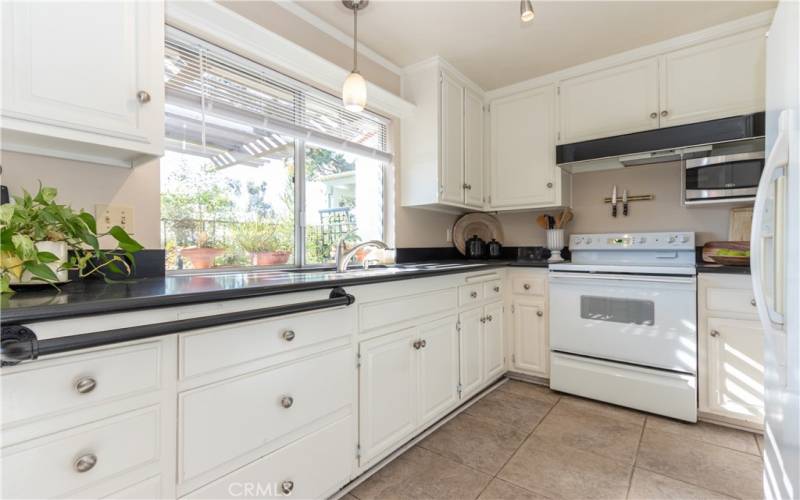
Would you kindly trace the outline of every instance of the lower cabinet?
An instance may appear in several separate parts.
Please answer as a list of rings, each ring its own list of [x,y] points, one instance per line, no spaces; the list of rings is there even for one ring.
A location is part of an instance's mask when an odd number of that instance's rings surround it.
[[[360,465],[364,465],[389,452],[397,445],[454,407],[458,401],[459,355],[456,316],[450,316],[418,327],[413,327],[361,342],[359,346],[360,362],[359,384],[360,392],[359,412],[360,432]]]
[[[461,373],[460,377],[461,399],[467,397],[491,380],[500,376],[505,370],[505,357],[503,325],[503,302],[497,302],[482,307],[478,307],[462,312],[459,316],[459,331],[460,361]]]
[[[543,298],[525,297],[513,297],[512,302],[514,353],[512,359],[512,371],[545,378],[549,377],[549,346],[546,305]]]

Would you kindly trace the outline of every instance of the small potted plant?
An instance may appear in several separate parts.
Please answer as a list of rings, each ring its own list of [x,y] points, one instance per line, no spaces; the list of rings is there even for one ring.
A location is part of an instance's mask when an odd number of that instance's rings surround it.
[[[198,233],[197,242],[197,246],[184,248],[180,250],[180,254],[189,260],[193,269],[208,269],[214,266],[214,260],[219,256],[223,254],[225,250],[218,247],[216,243],[209,236],[207,232],[203,231]]]
[[[251,263],[255,266],[279,265],[287,263],[291,255],[291,238],[286,239],[285,231],[280,224],[272,224],[260,221],[241,223],[234,229],[234,239],[240,248],[251,255]]]
[[[95,218],[85,211],[76,212],[69,206],[56,204],[57,189],[40,185],[38,192],[33,196],[23,190],[23,196],[14,196],[14,203],[0,205],[0,292],[13,293],[12,285],[45,284],[55,285],[67,282],[69,270],[77,271],[80,279],[95,273],[109,280],[109,273],[129,277],[134,260],[133,254],[144,248],[120,227],[115,225],[106,233],[98,233]],[[99,238],[107,235],[116,239],[116,248],[109,250],[100,250]]]

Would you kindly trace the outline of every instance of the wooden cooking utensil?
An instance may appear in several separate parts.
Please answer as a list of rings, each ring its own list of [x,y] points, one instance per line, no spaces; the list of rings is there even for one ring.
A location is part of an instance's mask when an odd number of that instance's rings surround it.
[[[548,229],[548,225],[549,221],[548,220],[548,216],[544,214],[538,216],[536,220],[538,225],[545,230]]]

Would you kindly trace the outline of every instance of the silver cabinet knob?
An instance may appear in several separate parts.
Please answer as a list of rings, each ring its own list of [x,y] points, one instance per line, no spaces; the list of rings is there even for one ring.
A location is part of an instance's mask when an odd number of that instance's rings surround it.
[[[493,288],[494,292],[499,293],[500,291],[500,287],[498,286],[496,286]]]
[[[281,483],[281,492],[285,495],[289,495],[293,490],[294,486],[294,482],[290,480],[286,480]]]
[[[526,290],[530,290],[531,287],[530,284],[526,283],[524,284],[523,285],[523,289]]]
[[[754,308],[757,304],[755,299],[751,299],[750,303]]]
[[[477,295],[477,291],[473,291],[470,293],[470,297],[473,298],[477,298],[478,294]]]
[[[667,110],[663,110],[662,112],[661,110],[661,116],[664,117],[668,116],[668,114],[669,114]]]
[[[427,340],[422,339],[420,343],[421,347],[421,348],[425,348],[427,344],[426,341]]]
[[[90,453],[81,456],[76,459],[73,465],[74,470],[79,473],[84,473],[90,471],[96,465],[98,460],[96,455]]]
[[[141,90],[137,92],[136,96],[138,101],[143,104],[150,102],[151,98],[150,94],[145,91]]]
[[[650,118],[653,119],[657,118],[658,117],[658,113],[654,112],[650,113]]]
[[[296,335],[294,331],[292,330],[287,330],[283,332],[281,336],[285,341],[290,342],[294,340]]]
[[[81,377],[75,384],[75,390],[79,393],[84,394],[92,392],[96,388],[97,384],[96,380],[91,377]]]
[[[471,184],[465,183],[463,184],[463,188],[467,190],[471,190]]]
[[[547,188],[549,189],[553,188],[553,184],[552,182],[548,182],[546,185]]]
[[[281,398],[280,403],[283,408],[287,408],[287,409],[293,406],[294,400],[291,396],[286,395]]]
[[[491,315],[487,315],[486,320],[487,318],[487,321],[491,322],[493,320],[493,316]]]
[[[538,310],[537,309],[537,313],[536,313],[538,317],[542,317],[544,313],[542,312],[544,311]]]
[[[482,323],[486,323],[486,319],[487,320],[485,316],[483,316],[480,318],[480,322]]]
[[[720,334],[720,332],[716,330],[711,330],[710,333],[711,336],[714,337],[718,337]]]
[[[412,344],[414,349],[418,350],[420,349],[422,344],[420,340],[417,340]]]

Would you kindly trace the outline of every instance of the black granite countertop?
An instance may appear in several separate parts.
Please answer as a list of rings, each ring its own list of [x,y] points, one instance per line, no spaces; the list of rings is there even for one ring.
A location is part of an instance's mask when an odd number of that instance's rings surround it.
[[[180,275],[140,279],[130,283],[109,284],[101,280],[85,280],[61,286],[60,293],[48,285],[24,290],[12,295],[3,295],[0,299],[1,320],[3,325],[16,324],[78,316],[236,299],[277,294],[393,281],[506,267],[511,264],[546,268],[546,263],[537,262],[513,263],[507,260],[491,261],[459,261],[404,263],[396,267],[380,268],[367,271],[355,269],[339,274],[330,269],[240,272],[210,272],[206,274]]]
[[[732,266],[707,263],[699,263],[696,265],[697,273],[710,273],[733,274],[741,274],[748,275],[751,273],[750,266]]]

